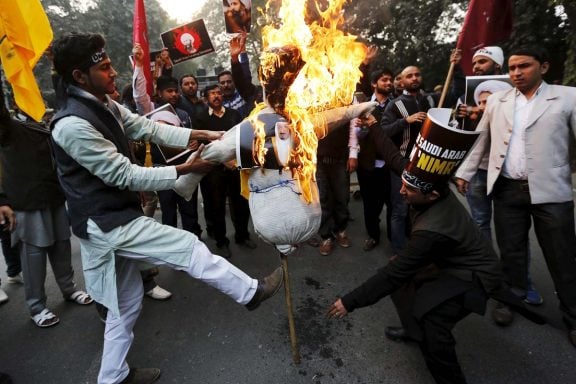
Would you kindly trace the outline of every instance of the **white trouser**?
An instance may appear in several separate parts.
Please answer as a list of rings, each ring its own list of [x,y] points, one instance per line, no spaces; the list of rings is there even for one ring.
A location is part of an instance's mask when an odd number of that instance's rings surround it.
[[[89,240],[82,240],[85,250],[91,246],[98,248],[108,246],[116,250],[116,275],[117,293],[120,316],[115,315],[109,310],[106,322],[102,362],[98,378],[98,384],[114,384],[123,380],[129,373],[126,357],[133,339],[132,331],[142,305],[143,289],[138,263],[143,261],[155,265],[165,265],[186,272],[191,276],[204,282],[226,294],[240,304],[247,304],[255,294],[258,282],[223,258],[212,254],[204,243],[194,239],[192,247],[182,247],[183,244],[189,244],[189,236],[196,236],[189,232],[160,224],[149,218],[140,218],[104,234],[93,222],[88,222]],[[192,253],[189,266],[185,267],[165,261],[171,257],[165,255],[181,248]],[[162,241],[162,247],[158,243],[160,237]]]

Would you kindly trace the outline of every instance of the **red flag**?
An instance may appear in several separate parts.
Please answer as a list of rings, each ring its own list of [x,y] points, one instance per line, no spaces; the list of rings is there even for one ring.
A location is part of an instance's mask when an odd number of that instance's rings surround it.
[[[144,0],[135,0],[134,7],[133,30],[133,44],[140,44],[142,48],[144,58],[143,69],[147,84],[147,92],[151,97],[154,92],[154,86],[151,71],[149,60],[150,60],[150,54],[146,15],[145,13]]]
[[[457,43],[457,48],[462,49],[462,58],[460,63],[462,68],[467,75],[472,75],[472,58],[475,51],[485,46],[493,45],[509,38],[512,31],[513,23],[513,0],[471,0],[468,9]]]

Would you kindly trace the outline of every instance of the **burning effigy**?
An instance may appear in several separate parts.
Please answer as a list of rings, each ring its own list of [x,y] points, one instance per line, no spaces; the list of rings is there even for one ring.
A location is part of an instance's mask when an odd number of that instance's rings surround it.
[[[244,121],[225,133],[221,140],[207,145],[201,155],[203,159],[223,163],[235,159],[238,166],[242,170],[243,192],[248,199],[255,232],[265,241],[272,244],[285,255],[293,251],[295,245],[307,240],[317,232],[320,225],[321,211],[315,178],[317,142],[332,130],[373,108],[373,103],[352,104],[355,87],[361,76],[360,65],[366,54],[366,47],[353,36],[345,33],[338,28],[343,22],[343,0],[328,0],[324,11],[315,1],[299,0],[284,0],[279,9],[279,22],[263,27],[263,47],[258,74],[264,90],[264,100]],[[179,178],[175,190],[186,198],[190,197],[203,175],[189,174]],[[316,16],[311,22],[307,8],[308,3],[314,4]]]

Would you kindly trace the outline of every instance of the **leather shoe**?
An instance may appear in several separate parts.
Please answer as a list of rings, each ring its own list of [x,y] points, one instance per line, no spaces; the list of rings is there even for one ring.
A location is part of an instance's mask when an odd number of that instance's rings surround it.
[[[246,239],[241,241],[237,241],[236,244],[242,247],[244,247],[250,249],[256,249],[257,247],[257,246],[256,242],[255,242],[249,238]]]
[[[276,294],[282,285],[283,281],[283,271],[282,267],[278,267],[276,270],[262,280],[258,280],[258,286],[255,294],[248,304],[246,304],[246,308],[251,311],[254,310],[264,301]]]
[[[385,327],[385,334],[387,338],[393,341],[402,342],[415,341],[415,340],[409,337],[406,333],[403,327],[395,327],[389,326],[391,327]]]
[[[501,326],[507,326],[512,323],[514,318],[514,314],[508,306],[499,303],[492,312],[492,317],[495,323]]]
[[[130,368],[130,371],[128,375],[120,384],[150,384],[154,382],[159,378],[161,373],[160,369],[156,368]]]
[[[563,319],[565,323],[568,328],[568,335],[569,339],[573,345],[574,346],[576,347],[576,319],[570,318],[566,315],[564,315]]]
[[[222,245],[218,246],[217,244],[217,252],[216,254],[226,259],[230,259],[232,256],[232,254],[230,250],[229,245],[225,244],[226,245]]]
[[[369,239],[365,240],[363,248],[364,251],[370,251],[374,249],[378,244],[378,243],[379,242],[372,238],[367,238]]]

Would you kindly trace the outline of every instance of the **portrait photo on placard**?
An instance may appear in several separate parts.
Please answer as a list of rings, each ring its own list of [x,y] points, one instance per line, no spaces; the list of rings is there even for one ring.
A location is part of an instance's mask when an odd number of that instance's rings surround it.
[[[250,32],[251,26],[251,18],[252,0],[223,0],[223,8],[226,30],[227,33],[231,34],[242,33],[246,33]]]
[[[174,64],[210,53],[215,52],[206,28],[203,19],[199,19],[190,23],[176,27],[168,31],[161,34],[161,38],[164,46],[168,49],[170,58]]]
[[[494,75],[490,76],[467,76],[466,80],[465,103],[468,110],[466,118],[463,119],[461,129],[468,130],[474,130],[481,116],[484,109],[487,98],[492,94],[501,91],[507,90],[513,88],[509,75]]]

